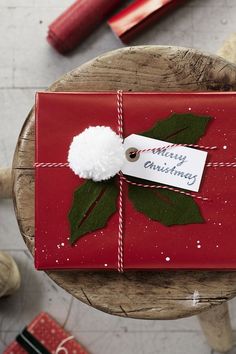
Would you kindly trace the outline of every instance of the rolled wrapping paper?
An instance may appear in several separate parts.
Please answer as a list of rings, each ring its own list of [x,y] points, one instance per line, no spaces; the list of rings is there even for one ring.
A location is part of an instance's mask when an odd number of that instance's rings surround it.
[[[120,38],[124,43],[127,43],[135,37],[139,33],[143,31],[147,27],[152,24],[157,22],[161,18],[168,12],[174,9],[178,6],[184,3],[187,0],[136,0],[120,12],[109,19],[108,23],[111,28],[116,36]]]
[[[84,39],[116,8],[124,2],[124,0],[78,0],[73,4],[52,23],[49,28],[47,39],[50,44],[58,51],[63,54],[70,51],[76,47],[78,43]]]

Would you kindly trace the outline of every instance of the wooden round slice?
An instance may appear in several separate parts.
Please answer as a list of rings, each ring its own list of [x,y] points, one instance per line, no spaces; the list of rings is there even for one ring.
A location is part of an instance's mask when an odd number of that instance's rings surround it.
[[[236,295],[236,272],[196,271],[159,271],[151,272],[143,271],[120,274],[113,272],[50,271],[48,275],[59,285],[78,299],[96,308],[111,314],[129,317],[149,319],[171,319],[189,316],[226,301]],[[236,91],[236,66],[219,57],[184,48],[159,46],[141,46],[121,49],[102,55],[66,74],[48,88],[52,91],[105,91],[121,89],[125,91]],[[35,138],[34,134],[35,122],[34,109],[32,109],[26,120],[19,137],[15,153],[13,165],[13,188],[15,209],[21,233],[29,249],[33,253],[34,243],[34,158]],[[196,292],[199,296],[196,303]]]

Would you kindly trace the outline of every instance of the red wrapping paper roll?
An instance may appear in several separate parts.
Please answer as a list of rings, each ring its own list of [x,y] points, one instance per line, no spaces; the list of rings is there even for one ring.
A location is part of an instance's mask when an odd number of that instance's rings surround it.
[[[184,3],[187,0],[136,0],[127,7],[109,19],[108,23],[113,31],[124,43],[128,43],[132,39],[145,28],[150,25],[156,22],[164,15],[171,10]]]
[[[47,39],[50,44],[57,50],[61,53],[65,53],[75,48],[79,42],[80,42],[89,35],[92,31],[98,25],[117,7],[122,4],[123,0],[78,0],[71,6],[54,21],[49,27],[48,35]]]

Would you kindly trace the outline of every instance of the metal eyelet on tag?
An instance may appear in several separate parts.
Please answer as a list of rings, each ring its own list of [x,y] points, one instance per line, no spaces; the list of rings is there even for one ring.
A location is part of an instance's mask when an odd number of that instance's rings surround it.
[[[126,155],[126,159],[130,162],[134,162],[138,160],[140,156],[140,154],[136,152],[139,150],[136,148],[130,147],[132,148],[127,149],[125,153]]]

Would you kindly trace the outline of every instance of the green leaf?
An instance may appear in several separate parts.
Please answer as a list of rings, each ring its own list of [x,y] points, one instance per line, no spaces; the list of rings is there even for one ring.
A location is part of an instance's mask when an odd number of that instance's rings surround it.
[[[147,215],[150,219],[155,220],[160,222],[166,226],[178,225],[182,225],[196,223],[203,223],[204,221],[203,217],[202,217],[198,206],[195,202],[193,198],[182,194],[167,190],[157,190],[130,185],[129,188],[129,198],[132,202],[136,210]]]
[[[87,181],[76,190],[74,194],[73,204],[68,216],[69,217],[71,233],[70,238],[70,243],[72,244],[80,238],[87,233],[91,232],[104,227],[110,217],[116,210],[116,201],[118,193],[118,190],[116,185],[114,179],[108,181],[102,182],[94,182],[90,180]]]
[[[153,128],[145,132],[140,134],[141,135],[156,139],[158,139],[173,143],[184,144],[193,144],[197,143],[199,139],[203,136],[206,130],[207,126],[211,119],[211,117],[207,116],[199,116],[191,114],[177,114],[175,113],[168,118],[164,120],[158,121]]]
[[[158,221],[166,226],[190,224],[195,223],[203,223],[204,221],[198,206],[193,198],[176,192],[160,189],[150,189],[129,185],[129,197],[136,209],[152,219]],[[207,126],[211,119],[209,116],[198,116],[191,114],[175,114],[164,120],[158,121],[152,129],[140,134],[151,138],[158,139],[173,143],[194,144],[203,136],[206,130]],[[150,184],[150,182],[138,179],[136,179],[136,182],[141,183]]]

